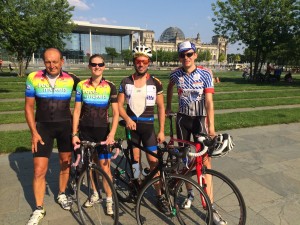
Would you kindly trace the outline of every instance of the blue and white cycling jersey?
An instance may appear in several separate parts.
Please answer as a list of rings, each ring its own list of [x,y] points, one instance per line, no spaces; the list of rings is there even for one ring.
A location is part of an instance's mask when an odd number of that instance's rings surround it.
[[[203,67],[198,66],[192,73],[188,75],[183,68],[179,68],[174,71],[170,74],[170,81],[177,86],[178,97],[179,103],[179,113],[184,114],[190,116],[206,116],[207,114],[205,106],[205,93],[214,93],[213,77],[211,71]]]

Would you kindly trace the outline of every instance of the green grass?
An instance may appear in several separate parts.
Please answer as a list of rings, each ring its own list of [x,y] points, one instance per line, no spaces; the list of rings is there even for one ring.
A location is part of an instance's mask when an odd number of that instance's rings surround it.
[[[293,109],[286,109],[266,110],[258,111],[242,112],[238,112],[223,114],[219,114],[215,115],[216,132],[225,131],[229,133],[231,129],[252,127],[257,126],[261,126],[275,124],[285,124],[297,122],[300,122],[300,108]],[[0,142],[0,153],[4,153],[24,151],[30,151],[31,147],[30,139],[31,141],[30,131],[6,131],[4,132],[0,132],[1,137],[4,141]],[[115,137],[116,139],[121,138],[123,139],[125,135],[123,127],[118,127],[118,129]],[[166,119],[165,129],[166,135],[169,135],[169,121]],[[155,129],[158,130],[158,124],[156,121],[155,125]]]
[[[253,108],[263,106],[271,106],[300,104],[300,75],[292,75],[297,80],[291,84],[287,84],[283,82],[272,84],[265,83],[259,84],[244,81],[241,77],[241,72],[217,72],[213,75],[220,78],[221,82],[216,84],[214,97],[215,105],[215,109]],[[232,129],[286,123],[300,122],[300,106],[299,108],[268,110],[261,110],[220,114],[215,114],[215,125],[217,131],[229,131]],[[8,113],[6,114],[0,114],[0,124],[17,123],[24,123],[25,119],[23,111],[25,101],[14,101],[15,98],[24,98],[25,82],[26,78],[21,78],[7,75],[0,77],[0,99],[10,99],[10,101],[1,102],[0,107],[0,111]],[[0,153],[4,153],[24,151],[30,151],[30,131],[7,131],[5,132],[0,132],[3,141],[0,144]],[[133,74],[133,70],[127,71],[122,71],[106,70],[105,77],[115,83],[117,88],[123,77]],[[151,74],[155,74],[162,82],[165,92],[169,79],[169,75],[170,71],[150,71]],[[73,71],[82,79],[90,77],[90,70],[85,70]],[[124,138],[124,129],[119,127],[117,131],[116,138]],[[178,106],[176,92],[173,97],[173,102],[172,107],[175,112]],[[169,122],[166,120],[165,130],[167,136],[169,133]],[[9,113],[13,111],[22,111],[19,113]],[[156,121],[155,125],[157,130],[158,125]],[[71,107],[73,107],[74,101],[72,101]]]

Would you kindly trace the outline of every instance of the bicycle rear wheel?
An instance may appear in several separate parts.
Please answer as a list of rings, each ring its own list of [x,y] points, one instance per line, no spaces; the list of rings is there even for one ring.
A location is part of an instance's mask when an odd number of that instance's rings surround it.
[[[83,224],[118,224],[119,214],[119,206],[118,202],[117,195],[114,189],[113,184],[108,175],[99,167],[93,164],[90,169],[90,177],[86,169],[80,176],[77,185],[77,205],[81,220]],[[106,180],[108,185],[108,189],[112,194],[112,205],[113,215],[108,215],[106,205],[107,207],[106,194],[104,191],[103,184],[103,180]],[[91,198],[94,192],[92,182],[94,182],[96,189],[98,193],[99,199],[95,201],[91,204],[85,204],[87,200],[91,200]]]
[[[211,200],[214,206],[215,210],[217,210],[220,215],[228,224],[233,225],[242,225],[246,224],[246,208],[245,203],[243,197],[241,193],[237,187],[228,177],[221,173],[217,171],[209,169],[203,170],[203,174],[207,174],[212,176],[213,192],[213,196]],[[196,170],[191,172],[193,180],[197,180]]]
[[[184,224],[188,225],[197,224],[212,224],[212,210],[210,201],[207,195],[199,185],[188,177],[177,174],[168,174],[166,180],[167,184],[164,186],[165,190],[163,195],[170,209],[170,213],[166,214],[162,213],[157,207],[157,203],[156,192],[153,185],[160,180],[160,177],[156,177],[149,182],[145,186],[141,191],[137,199],[136,214],[137,221],[139,225],[156,224],[158,225],[163,224]],[[186,182],[193,188],[194,194],[194,199],[190,208],[188,209],[182,209],[181,207],[188,195],[185,186]]]

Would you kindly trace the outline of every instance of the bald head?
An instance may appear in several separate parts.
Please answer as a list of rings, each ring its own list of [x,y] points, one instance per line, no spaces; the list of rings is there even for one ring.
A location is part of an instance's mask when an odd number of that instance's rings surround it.
[[[63,59],[61,51],[55,48],[48,48],[50,49],[46,49],[43,55],[43,58],[47,73],[53,76],[57,76],[61,73],[62,67],[64,63],[64,59]]]
[[[45,62],[45,55],[49,53],[54,54],[52,53],[57,54],[58,54],[61,60],[62,58],[63,60],[63,56],[62,53],[59,49],[55,48],[50,48],[46,49],[43,53],[42,57]]]

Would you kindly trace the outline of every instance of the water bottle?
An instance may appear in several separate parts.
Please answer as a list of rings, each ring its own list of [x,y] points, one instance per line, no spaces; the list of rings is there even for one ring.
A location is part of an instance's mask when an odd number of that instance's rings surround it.
[[[150,173],[150,169],[148,168],[144,168],[141,173],[141,180],[144,180],[146,176],[147,177]]]
[[[133,163],[132,165],[133,175],[134,175],[133,179],[138,179],[140,175],[141,171],[140,170],[140,165],[137,161],[137,163]]]

